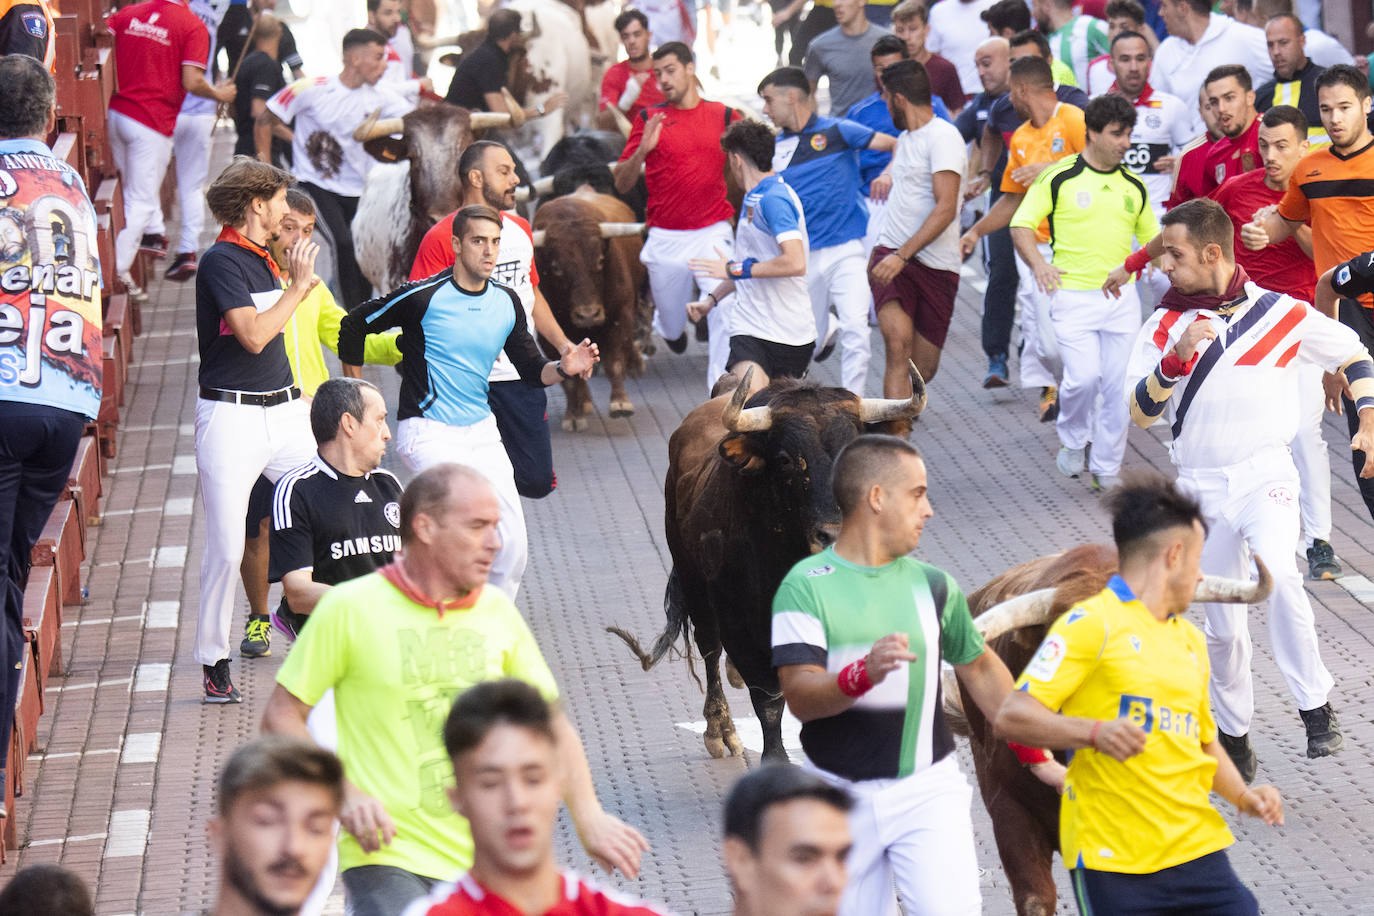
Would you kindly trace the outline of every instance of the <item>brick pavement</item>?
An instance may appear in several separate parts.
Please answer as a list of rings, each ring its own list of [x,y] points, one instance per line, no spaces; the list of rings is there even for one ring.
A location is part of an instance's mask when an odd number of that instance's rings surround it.
[[[200,705],[200,672],[191,655],[201,537],[193,457],[195,345],[191,288],[158,283],[139,338],[118,461],[112,462],[103,525],[91,531],[87,604],[69,610],[63,634],[66,676],[54,679],[18,812],[21,848],[0,871],[1,881],[26,864],[60,861],[94,885],[99,914],[164,914],[203,910],[213,894],[214,871],[204,839],[217,765],[236,744],[253,734],[280,657],[232,664],[247,701],[239,708]],[[562,394],[551,391],[551,414],[560,485],[553,497],[527,505],[533,559],[521,603],[562,684],[607,808],[640,827],[654,844],[639,880],[621,885],[684,913],[728,913],[730,897],[715,854],[719,801],[727,786],[757,758],[710,760],[690,725],[700,718],[701,695],[679,661],[669,659],[647,674],[603,627],[614,622],[646,637],[662,628],[662,590],[670,560],[661,537],[666,438],[704,391],[705,348],[695,343],[684,357],[660,351],[629,389],[639,413],[629,420],[604,418],[609,388],[602,377],[592,383],[598,415],[583,434],[561,432]],[[977,290],[965,283],[946,359],[914,438],[929,460],[936,512],[918,554],[951,571],[968,590],[1007,566],[1034,555],[1107,535],[1097,499],[1080,481],[1065,481],[1053,471],[1054,431],[1035,422],[1031,393],[982,391]],[[1238,825],[1234,861],[1269,913],[1370,913],[1363,886],[1374,829],[1374,777],[1367,762],[1374,629],[1367,609],[1337,583],[1310,584],[1347,734],[1347,749],[1333,760],[1302,759],[1302,729],[1268,651],[1262,612],[1254,612],[1258,716],[1255,738],[1263,778],[1277,783],[1288,797],[1288,827]],[[1332,418],[1326,430],[1334,451],[1335,546],[1352,572],[1374,575],[1367,520],[1344,463],[1343,425]],[[988,913],[1012,911],[981,806],[974,804]],[[1166,465],[1163,449],[1154,436],[1133,431],[1127,466]],[[558,834],[565,861],[587,867],[565,819]],[[743,724],[750,713],[745,693],[731,690],[732,706]],[[395,402],[395,374],[373,373]],[[818,366],[816,378],[834,384],[837,364]]]

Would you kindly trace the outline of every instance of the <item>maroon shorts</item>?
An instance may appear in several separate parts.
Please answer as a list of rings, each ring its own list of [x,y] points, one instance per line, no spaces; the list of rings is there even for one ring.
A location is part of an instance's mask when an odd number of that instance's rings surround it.
[[[959,272],[931,268],[917,261],[908,262],[889,283],[879,284],[872,279],[871,269],[894,249],[876,246],[871,253],[869,265],[869,281],[875,309],[880,310],[885,303],[895,300],[911,320],[916,331],[924,338],[939,348],[943,348],[951,321],[959,282]]]

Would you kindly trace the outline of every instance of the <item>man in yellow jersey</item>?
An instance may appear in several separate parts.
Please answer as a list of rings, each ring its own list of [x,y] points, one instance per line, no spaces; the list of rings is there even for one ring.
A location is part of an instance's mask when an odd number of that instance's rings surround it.
[[[1200,505],[1159,474],[1131,475],[1107,497],[1120,564],[1104,591],[1070,609],[1056,621],[995,720],[999,735],[1012,741],[1073,751],[1060,811],[1061,855],[1071,872],[1081,914],[1258,914],[1255,898],[1238,880],[1224,851],[1234,838],[1208,798],[1213,790],[1243,813],[1277,826],[1283,824],[1283,800],[1272,785],[1247,787],[1219,741],[1208,698],[1209,662],[1206,641],[1199,629],[1183,618],[1198,582],[1206,529]]]
[[[1078,477],[1084,470],[1087,445],[1092,442],[1090,469],[1093,489],[1108,489],[1118,481],[1130,423],[1122,370],[1141,322],[1139,300],[1133,283],[1122,288],[1120,299],[1106,295],[1100,288],[1110,272],[1132,249],[1132,239],[1148,241],[1158,234],[1158,225],[1143,181],[1121,163],[1131,145],[1137,110],[1124,96],[1111,92],[1093,99],[1084,111],[1086,146],[1081,154],[1063,159],[1046,169],[1028,189],[1010,224],[1013,244],[1035,279],[1038,313],[1050,317],[1049,326],[1040,331],[1054,336],[1063,366],[1056,426],[1061,445],[1055,464],[1066,477]],[[1038,229],[1048,217],[1052,261],[1047,263],[1038,246]]]
[[[559,698],[558,687],[529,628],[503,590],[485,585],[501,544],[498,528],[500,504],[490,483],[477,471],[462,465],[440,463],[415,476],[402,496],[399,509],[402,556],[380,570],[338,585],[321,598],[281,668],[262,723],[263,731],[311,739],[306,722],[312,707],[334,688],[339,754],[347,774],[340,841],[340,864],[353,916],[397,916],[409,902],[473,865],[473,841],[468,825],[449,805],[454,770],[442,740],[442,728],[455,696],[477,683],[512,676],[532,685],[551,703]],[[552,723],[566,780],[564,798],[583,847],[599,863],[634,877],[647,844],[639,832],[602,810],[579,736],[563,712],[556,712]]]
[[[325,345],[337,355],[339,327],[345,312],[324,283],[317,283],[301,303],[283,328],[284,342],[295,384],[309,400],[330,374],[322,353]],[[268,524],[272,513],[273,483],[261,476],[253,488],[246,518],[245,544],[240,573],[249,604],[249,614],[240,651],[244,658],[264,657],[271,654],[271,619],[268,608],[269,576]],[[312,199],[304,192],[292,187],[287,192],[288,213],[277,236],[268,242],[269,252],[283,272],[283,283],[290,283],[287,253],[299,241],[311,241],[316,223],[316,211]],[[368,364],[395,365],[401,360],[397,331],[368,336],[365,343],[365,360]]]

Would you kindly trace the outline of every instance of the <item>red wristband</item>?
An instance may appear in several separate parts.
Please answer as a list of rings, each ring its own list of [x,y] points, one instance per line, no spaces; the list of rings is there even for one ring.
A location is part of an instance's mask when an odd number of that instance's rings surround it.
[[[874,686],[869,677],[866,670],[866,658],[860,658],[840,671],[837,677],[837,684],[842,693],[851,698],[857,698],[868,692]]]
[[[1016,755],[1020,763],[1024,766],[1031,766],[1046,763],[1053,759],[1052,754],[1047,749],[1028,747],[1008,740],[1007,745]]]
[[[1101,719],[1094,722],[1094,723],[1090,733],[1089,745],[1095,750],[1097,749],[1096,738],[1102,723]]]
[[[1126,270],[1131,273],[1139,273],[1148,265],[1151,259],[1148,252],[1147,248],[1143,247],[1128,256],[1123,265]]]

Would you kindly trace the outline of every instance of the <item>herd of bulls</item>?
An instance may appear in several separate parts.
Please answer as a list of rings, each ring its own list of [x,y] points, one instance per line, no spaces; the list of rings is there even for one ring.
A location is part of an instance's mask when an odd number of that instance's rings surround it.
[[[732,684],[747,688],[763,734],[765,759],[786,759],[781,733],[783,697],[771,659],[771,599],[784,575],[797,561],[831,543],[840,518],[830,486],[830,468],[841,447],[867,431],[907,432],[926,403],[925,383],[912,365],[913,396],[908,400],[862,399],[845,390],[781,379],[751,396],[748,377],[690,412],[669,439],[669,468],[665,485],[665,537],[674,563],[665,592],[666,627],[647,652],[627,631],[611,627],[649,670],[681,640],[691,639],[705,664],[705,746],[712,757],[742,754],[721,680],[720,656],[726,654]],[[561,327],[598,342],[611,389],[610,415],[629,416],[634,411],[623,383],[644,366],[640,341],[650,309],[640,252],[644,201],[642,184],[623,197],[615,194],[607,164],[616,160],[625,141],[615,133],[591,131],[566,136],[553,147],[524,197],[538,200],[532,222],[542,289]],[[476,135],[509,119],[433,104],[396,121],[365,125],[370,151],[383,162],[370,174],[353,228],[361,268],[377,289],[390,289],[403,282],[425,230],[458,206],[457,155]],[[1054,914],[1057,894],[1051,866],[1058,843],[1058,796],[1028,772],[952,680],[943,687],[943,701],[970,741],[976,774],[1019,915]],[[1052,621],[1076,602],[1100,591],[1117,568],[1116,552],[1109,546],[1087,545],[1025,563],[994,578],[968,596],[979,629],[1015,676],[1025,667]],[[1260,581],[1247,589],[1228,582],[1204,582],[1197,600],[1255,602],[1268,595],[1268,575],[1262,569]],[[583,430],[592,407],[585,381],[566,382],[565,430]]]

